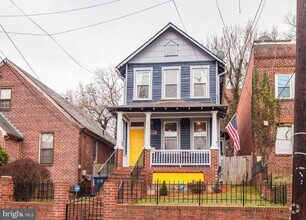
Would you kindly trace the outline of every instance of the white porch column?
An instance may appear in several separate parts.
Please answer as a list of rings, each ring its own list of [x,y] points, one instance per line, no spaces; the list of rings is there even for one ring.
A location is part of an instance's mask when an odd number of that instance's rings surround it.
[[[218,145],[219,146],[217,142],[218,140],[218,134],[217,119],[217,115],[218,111],[213,111],[211,112],[212,114],[212,129],[211,133],[212,143],[211,149],[218,149]]]
[[[151,149],[150,139],[151,131],[151,112],[145,112],[146,117],[145,122],[145,139],[144,148],[147,149]]]
[[[122,121],[123,123],[122,115],[123,117],[123,112],[117,112],[117,134],[116,132],[117,136],[116,147],[114,148],[119,149],[123,149],[122,143],[123,141],[123,126],[121,125],[123,125]]]

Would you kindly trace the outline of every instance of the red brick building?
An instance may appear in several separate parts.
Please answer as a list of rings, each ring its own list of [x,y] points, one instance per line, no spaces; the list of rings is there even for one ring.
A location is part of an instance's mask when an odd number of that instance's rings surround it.
[[[14,64],[7,59],[0,63],[0,146],[4,147],[9,153],[9,161],[12,162],[19,158],[30,158],[44,165],[50,170],[53,181],[62,181],[72,183],[76,183],[82,180],[82,172],[92,176],[95,163],[104,163],[113,150],[114,143],[114,139],[93,120],[79,109],[73,106],[66,100],[51,89]]]
[[[241,148],[240,155],[246,155],[254,152],[254,148],[252,136],[252,123],[251,108],[252,86],[252,75],[254,70],[256,69],[260,75],[266,72],[269,78],[271,87],[275,92],[275,97],[280,100],[280,107],[281,113],[280,117],[276,119],[278,126],[277,131],[276,142],[269,160],[269,172],[280,174],[291,173],[292,169],[293,124],[294,110],[294,75],[295,69],[296,47],[295,42],[289,41],[269,41],[267,42],[255,42],[253,46],[248,69],[244,84],[241,93],[239,104],[237,111],[237,117],[239,133],[241,144]]]

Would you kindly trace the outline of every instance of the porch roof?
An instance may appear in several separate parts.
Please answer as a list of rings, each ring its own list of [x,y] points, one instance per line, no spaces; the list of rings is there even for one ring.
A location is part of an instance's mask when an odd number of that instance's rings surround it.
[[[7,135],[13,139],[16,140],[20,141],[23,140],[23,134],[19,131],[17,129],[1,112],[0,115],[0,127],[6,132],[6,136]]]
[[[222,117],[224,117],[227,110],[227,106],[226,105],[222,105],[206,103],[197,102],[193,102],[178,100],[173,100],[169,101],[148,102],[142,103],[135,103],[127,105],[112,106],[107,108],[113,113],[111,114],[116,114],[116,111],[129,112],[144,112],[148,111],[155,112],[191,112],[189,111],[201,112],[218,111],[219,115]]]

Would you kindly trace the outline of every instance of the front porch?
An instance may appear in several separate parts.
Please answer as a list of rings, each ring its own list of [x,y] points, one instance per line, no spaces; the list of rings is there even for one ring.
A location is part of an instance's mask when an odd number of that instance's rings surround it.
[[[208,179],[216,179],[219,165],[219,134],[220,132],[219,119],[225,115],[226,110],[226,106],[213,105],[202,103],[194,103],[179,101],[174,102],[166,101],[165,102],[145,103],[122,106],[117,106],[110,109],[114,115],[117,115],[117,143],[116,148],[118,152],[118,167],[128,168],[132,171],[137,167],[145,168],[148,173],[161,172],[193,172],[194,170],[208,176]]]

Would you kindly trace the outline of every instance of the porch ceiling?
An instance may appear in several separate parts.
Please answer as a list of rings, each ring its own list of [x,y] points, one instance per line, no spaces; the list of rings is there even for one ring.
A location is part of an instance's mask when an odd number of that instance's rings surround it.
[[[116,114],[116,111],[120,111],[124,112],[128,114],[131,113],[152,112],[155,115],[161,114],[159,115],[165,115],[165,113],[177,114],[178,116],[184,113],[184,117],[186,114],[192,114],[193,117],[195,113],[203,115],[206,114],[210,115],[210,111],[218,111],[219,117],[224,117],[228,106],[223,105],[211,104],[198,102],[176,101],[161,101],[157,102],[135,103],[128,105],[124,105],[108,107],[112,114]],[[144,114],[140,114],[142,118]]]

